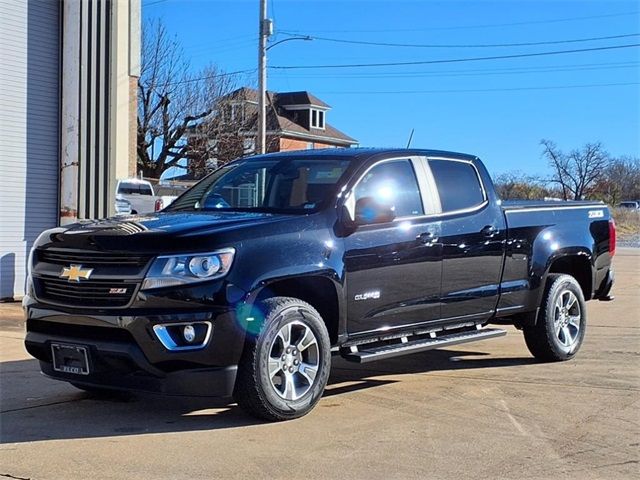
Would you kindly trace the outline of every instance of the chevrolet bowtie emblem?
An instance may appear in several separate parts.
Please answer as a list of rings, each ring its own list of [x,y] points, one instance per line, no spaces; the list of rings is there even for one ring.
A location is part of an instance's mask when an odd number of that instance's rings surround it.
[[[70,282],[80,282],[80,279],[89,279],[89,278],[93,271],[93,269],[82,269],[82,265],[77,265],[73,264],[68,267],[64,267],[62,272],[59,277],[62,278],[66,278]]]

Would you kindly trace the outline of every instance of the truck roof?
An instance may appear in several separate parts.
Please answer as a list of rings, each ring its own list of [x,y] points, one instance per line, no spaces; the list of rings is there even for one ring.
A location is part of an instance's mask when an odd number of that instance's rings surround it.
[[[118,180],[118,183],[124,183],[139,184],[152,185],[151,182],[150,182],[146,180],[133,177],[131,178],[126,178]]]
[[[314,149],[290,151],[273,153],[248,157],[248,159],[300,157],[317,158],[350,158],[360,160],[365,160],[373,157],[400,156],[416,156],[441,157],[471,161],[477,160],[477,156],[463,153],[439,150],[410,148],[327,148],[325,149]]]

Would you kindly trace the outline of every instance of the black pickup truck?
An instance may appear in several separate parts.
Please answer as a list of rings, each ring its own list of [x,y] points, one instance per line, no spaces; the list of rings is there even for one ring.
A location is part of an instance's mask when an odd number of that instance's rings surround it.
[[[584,340],[588,299],[608,300],[613,281],[611,263],[615,250],[615,227],[605,204],[594,202],[501,202],[484,166],[476,156],[441,151],[421,150],[332,149],[272,154],[239,159],[216,170],[159,213],[83,222],[43,232],[31,253],[28,293],[23,302],[27,319],[26,349],[39,360],[43,374],[93,392],[129,390],[232,398],[252,415],[273,420],[291,419],[308,413],[320,399],[329,376],[332,354],[360,363],[504,335],[499,325],[512,324],[523,331],[526,346],[541,361],[561,361],[574,357]]]

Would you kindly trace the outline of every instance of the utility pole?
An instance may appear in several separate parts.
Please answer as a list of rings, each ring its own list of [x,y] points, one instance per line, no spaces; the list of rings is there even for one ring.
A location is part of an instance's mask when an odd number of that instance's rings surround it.
[[[267,41],[273,30],[273,24],[271,20],[267,18],[267,0],[260,0],[259,31],[258,62],[258,72],[259,76],[258,81],[258,115],[257,150],[260,155],[266,153],[266,107],[267,85]]]

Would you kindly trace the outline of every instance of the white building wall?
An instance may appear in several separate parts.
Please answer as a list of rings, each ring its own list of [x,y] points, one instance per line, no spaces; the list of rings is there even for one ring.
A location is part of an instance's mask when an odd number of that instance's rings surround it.
[[[21,0],[0,0],[0,236],[0,299],[24,295],[27,256],[32,244],[42,230],[56,226],[58,221],[59,119],[60,3],[56,0],[25,1]]]
[[[0,0],[0,300],[20,297],[24,294],[28,253],[36,238],[44,230],[81,219],[104,217],[113,213],[114,191],[117,178],[135,175],[136,90],[139,68],[140,0]]]

